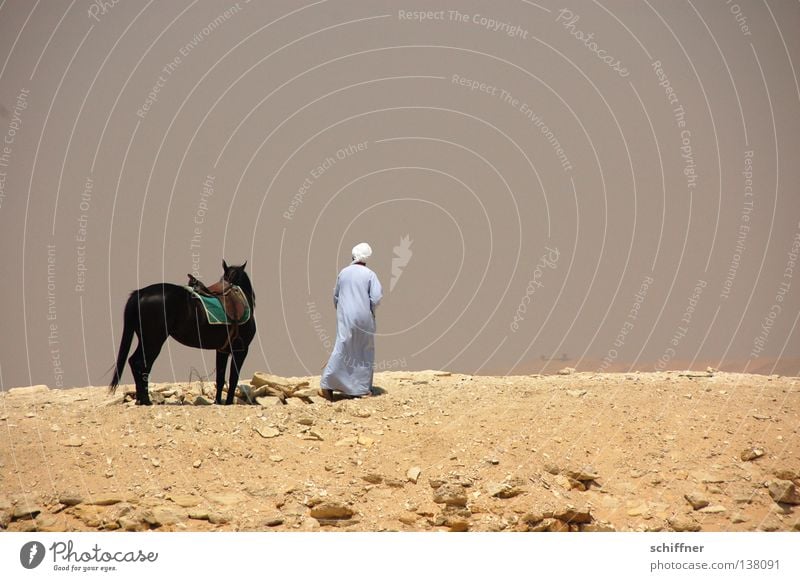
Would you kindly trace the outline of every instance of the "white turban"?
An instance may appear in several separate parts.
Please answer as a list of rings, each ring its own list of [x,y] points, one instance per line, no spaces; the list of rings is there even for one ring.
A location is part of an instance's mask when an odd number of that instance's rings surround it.
[[[372,250],[369,244],[361,242],[352,249],[352,257],[354,262],[366,262],[366,259],[370,257],[372,253]]]

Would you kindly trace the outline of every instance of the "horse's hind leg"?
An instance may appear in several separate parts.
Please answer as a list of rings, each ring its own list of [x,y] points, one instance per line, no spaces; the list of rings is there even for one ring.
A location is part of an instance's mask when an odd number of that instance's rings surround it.
[[[148,378],[144,362],[144,356],[141,338],[139,344],[131,356],[128,360],[135,384],[136,388],[136,405],[152,405],[149,397],[147,385],[148,383]]]
[[[166,340],[166,336],[162,337],[161,336],[155,337],[151,334],[147,336],[147,342],[143,341],[141,336],[137,348],[129,359],[131,369],[136,385],[136,403],[139,405],[152,405],[149,395],[148,385],[149,379],[149,375],[155,360],[159,354],[163,345]]]
[[[215,404],[222,404],[222,393],[224,385],[226,368],[229,354],[221,351],[217,351],[216,356],[216,391]]]
[[[233,350],[228,392],[226,400],[226,405],[229,405],[233,403],[236,389],[237,389],[239,376],[244,361],[248,353],[248,348],[246,347],[241,350]]]

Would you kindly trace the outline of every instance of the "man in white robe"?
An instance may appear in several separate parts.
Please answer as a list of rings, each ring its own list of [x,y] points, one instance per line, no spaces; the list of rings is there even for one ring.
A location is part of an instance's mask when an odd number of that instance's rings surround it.
[[[337,335],[334,348],[320,381],[322,396],[333,402],[333,392],[337,391],[349,397],[362,397],[371,395],[375,353],[374,340],[375,328],[375,310],[382,298],[382,287],[375,273],[366,266],[366,260],[373,254],[370,246],[365,243],[360,243],[352,249],[353,262],[339,273],[334,291],[334,303],[337,313]]]

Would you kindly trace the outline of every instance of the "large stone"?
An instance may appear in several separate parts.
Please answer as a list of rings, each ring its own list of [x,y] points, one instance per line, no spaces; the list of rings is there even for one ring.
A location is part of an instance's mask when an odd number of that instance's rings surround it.
[[[776,502],[794,505],[800,505],[800,496],[795,485],[792,481],[784,480],[775,480],[768,483],[768,490],[770,495],[773,499]]]
[[[416,484],[417,483],[422,471],[419,467],[415,466],[409,468],[406,475],[408,481]]]
[[[467,495],[464,487],[459,484],[449,483],[445,483],[436,489],[434,493],[433,502],[440,504],[444,504],[450,506],[458,506],[465,507],[467,503]]]
[[[310,510],[310,516],[316,519],[330,520],[335,519],[349,519],[354,515],[354,511],[348,506],[340,502],[328,501],[313,506]]]
[[[41,384],[25,387],[18,387],[9,389],[7,393],[13,396],[27,396],[46,393],[50,391],[48,385]]]

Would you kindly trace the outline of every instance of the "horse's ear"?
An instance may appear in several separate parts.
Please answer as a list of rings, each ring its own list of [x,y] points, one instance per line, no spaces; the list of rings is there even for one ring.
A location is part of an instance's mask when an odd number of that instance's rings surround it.
[[[247,262],[245,259],[245,262],[241,265],[241,269],[244,270],[246,266]]]
[[[225,260],[223,259],[222,263],[223,269],[226,273],[227,272],[229,268]]]

